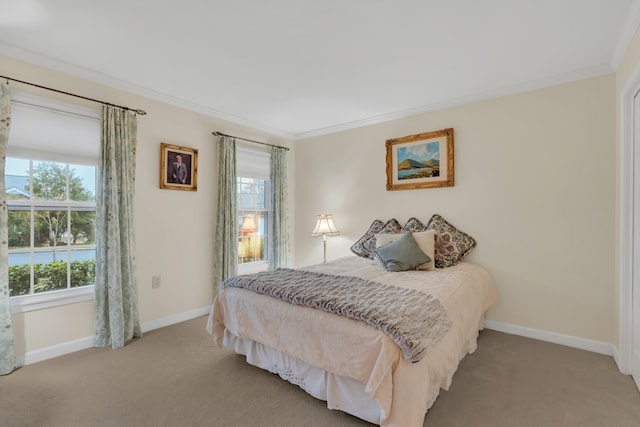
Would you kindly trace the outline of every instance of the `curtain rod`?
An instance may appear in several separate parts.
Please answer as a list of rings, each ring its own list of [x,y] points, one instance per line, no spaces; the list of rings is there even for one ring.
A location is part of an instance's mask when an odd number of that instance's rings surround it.
[[[5,79],[8,81],[13,81],[24,84],[47,90],[91,101],[114,107],[120,108],[128,111],[132,111],[139,115],[147,115],[146,111],[139,109],[135,109],[91,98],[56,89],[17,79],[5,76],[0,75],[0,79]]]
[[[275,145],[259,141],[257,141],[249,139],[226,134],[216,131],[215,131],[211,133],[216,136],[222,136],[234,138],[259,144],[272,147],[286,149],[284,150],[288,151],[291,150],[287,147]]]

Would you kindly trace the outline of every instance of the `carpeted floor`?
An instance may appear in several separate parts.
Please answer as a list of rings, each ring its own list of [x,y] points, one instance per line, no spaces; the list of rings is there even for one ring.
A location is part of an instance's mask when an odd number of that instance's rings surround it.
[[[304,427],[337,426],[372,426],[342,412],[328,410],[324,402],[314,399],[298,388],[273,375],[246,364],[244,358],[214,346],[205,329],[206,317],[193,320],[150,332],[120,350],[90,349],[21,368],[8,376],[0,377],[0,425],[4,427],[37,426],[71,427],[252,426]],[[424,425],[431,427],[513,427],[569,426],[636,427],[640,425],[640,394],[630,378],[619,373],[612,358],[566,347],[492,331],[482,331],[478,350],[463,360],[448,392],[443,392],[426,416]]]

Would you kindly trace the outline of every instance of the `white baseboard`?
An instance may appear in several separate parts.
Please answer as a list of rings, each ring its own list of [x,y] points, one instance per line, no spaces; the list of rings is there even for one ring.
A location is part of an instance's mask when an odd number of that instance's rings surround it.
[[[209,314],[212,306],[207,306],[196,309],[191,310],[162,318],[149,321],[141,323],[141,329],[143,333],[146,332],[175,324],[189,320],[205,315]]]
[[[94,336],[89,336],[43,348],[16,355],[16,363],[18,367],[32,364],[82,350],[94,347]],[[207,306],[165,317],[141,323],[141,329],[143,333],[156,329],[168,326],[208,314],[212,306]]]
[[[57,357],[74,352],[93,347],[94,341],[94,337],[92,336],[82,338],[43,348],[16,355],[16,363],[18,367],[32,364]]]
[[[601,354],[615,357],[617,353],[615,346],[613,344],[567,335],[530,328],[489,320],[485,320],[485,327],[492,330],[539,340],[576,348]]]
[[[627,371],[621,363],[620,356],[620,354],[618,348],[614,346],[613,353],[613,357],[616,364],[618,368],[621,373],[627,375],[631,375],[631,372]]]

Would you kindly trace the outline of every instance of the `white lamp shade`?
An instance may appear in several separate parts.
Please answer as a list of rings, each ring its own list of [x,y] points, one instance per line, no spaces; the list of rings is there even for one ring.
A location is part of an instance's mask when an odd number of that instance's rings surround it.
[[[332,214],[324,214],[322,215],[317,215],[315,227],[312,233],[312,237],[324,235],[329,236],[335,236],[340,234],[333,222]]]

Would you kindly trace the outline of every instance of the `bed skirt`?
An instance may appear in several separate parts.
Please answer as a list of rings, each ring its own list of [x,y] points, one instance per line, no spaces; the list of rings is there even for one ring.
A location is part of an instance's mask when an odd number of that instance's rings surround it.
[[[289,356],[275,349],[252,340],[240,338],[225,330],[223,341],[223,345],[246,357],[247,363],[277,375],[292,384],[296,385],[315,398],[325,401],[329,409],[340,410],[374,424],[380,425],[381,420],[381,409],[378,403],[372,397],[365,393],[365,385],[358,381],[325,371],[320,368],[312,366],[298,359]],[[431,382],[438,383],[432,390],[427,402],[427,410],[432,406],[439,394],[440,389],[449,390],[457,365],[449,374],[440,378],[433,378]],[[468,339],[458,359],[460,360],[477,349],[477,341],[478,333]],[[483,329],[484,321],[484,315],[480,320],[478,330]]]

